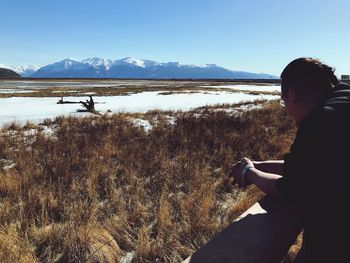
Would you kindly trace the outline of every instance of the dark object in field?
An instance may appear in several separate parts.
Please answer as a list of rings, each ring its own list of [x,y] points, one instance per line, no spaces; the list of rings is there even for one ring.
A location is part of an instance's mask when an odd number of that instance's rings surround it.
[[[58,104],[80,104],[81,102],[82,101],[76,102],[78,101],[67,101],[63,100],[63,97],[60,97],[62,98],[58,100],[57,103]],[[105,102],[94,102],[94,104],[105,104]]]
[[[84,103],[84,101],[80,101],[80,103],[86,108],[84,109],[77,109],[77,112],[88,112],[99,115],[101,114],[99,112],[95,110],[95,106],[94,108],[95,102],[93,100],[91,95],[89,95],[89,97],[90,99],[85,101]]]
[[[89,95],[89,97],[90,99],[85,101],[84,103],[84,101],[80,101],[81,104],[85,107],[88,112],[96,111],[95,110],[94,104],[95,106],[95,104],[93,100],[91,95]]]
[[[64,101],[62,96],[61,99],[58,100],[57,104],[78,104],[81,102],[68,101]]]
[[[95,110],[95,104],[103,104],[106,102],[97,102],[95,103],[91,95],[89,95],[90,100],[76,102],[74,101],[64,101],[62,96],[58,101],[57,104],[82,104],[84,108],[85,109],[78,109],[75,111],[80,112],[88,112],[99,115],[101,114],[99,112]]]
[[[86,109],[76,109],[77,112],[91,112]]]

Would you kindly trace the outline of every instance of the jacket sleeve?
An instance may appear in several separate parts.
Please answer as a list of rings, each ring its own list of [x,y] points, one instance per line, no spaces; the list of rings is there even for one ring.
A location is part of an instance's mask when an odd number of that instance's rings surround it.
[[[317,177],[317,172],[315,168],[319,159],[318,157],[320,152],[319,136],[317,126],[317,124],[307,123],[299,127],[296,137],[289,153],[285,155],[283,169],[283,177],[282,177],[276,181],[276,186],[279,192],[285,200],[295,202],[301,202],[306,200],[309,191]]]

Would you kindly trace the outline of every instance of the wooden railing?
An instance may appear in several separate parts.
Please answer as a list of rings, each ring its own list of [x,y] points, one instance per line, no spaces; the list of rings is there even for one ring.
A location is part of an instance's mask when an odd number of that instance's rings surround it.
[[[273,199],[265,197],[250,208],[224,230],[218,234],[198,251],[182,263],[214,263],[218,262],[228,263],[232,262],[239,263],[269,263],[280,262],[286,255],[289,249],[302,229],[302,213],[301,209]]]

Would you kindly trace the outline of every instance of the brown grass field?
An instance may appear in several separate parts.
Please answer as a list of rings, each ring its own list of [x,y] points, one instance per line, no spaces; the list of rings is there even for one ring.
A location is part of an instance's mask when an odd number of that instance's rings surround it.
[[[188,83],[190,84],[184,84],[180,86],[154,86],[144,85],[132,86],[132,85],[121,87],[75,87],[62,87],[58,86],[52,87],[48,87],[37,89],[20,89],[25,92],[7,93],[1,93],[1,87],[0,90],[0,98],[21,97],[66,97],[85,96],[90,93],[94,96],[125,96],[138,93],[157,91],[162,95],[181,94],[211,92],[217,92],[224,91],[234,93],[242,92],[254,95],[278,95],[280,92],[252,91],[247,91],[236,89],[222,87],[222,88],[207,86],[208,87],[199,86],[196,84]]]
[[[254,187],[238,189],[227,176],[230,165],[245,156],[258,160],[281,158],[288,150],[295,134],[295,126],[277,102],[269,102],[262,108],[234,114],[226,110],[219,110],[209,107],[187,112],[171,112],[151,111],[145,114],[130,114],[122,113],[111,116],[100,116],[85,118],[58,118],[53,121],[46,120],[42,125],[27,124],[23,125],[15,124],[8,125],[0,130],[0,262],[119,262],[132,255],[132,262],[180,262],[204,244],[256,201],[262,194]],[[135,118],[147,120],[152,124],[152,129],[147,130],[132,123]],[[48,136],[44,131],[43,125],[51,127],[55,132]],[[176,123],[170,123],[168,118],[174,118]]]

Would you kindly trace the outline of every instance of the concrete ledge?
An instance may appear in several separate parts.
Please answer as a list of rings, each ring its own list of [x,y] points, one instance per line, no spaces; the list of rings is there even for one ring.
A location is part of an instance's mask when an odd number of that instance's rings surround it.
[[[301,210],[280,201],[275,200],[268,197],[265,197],[250,208],[224,230],[218,234],[198,251],[182,263],[210,263],[223,262],[227,263],[231,262],[240,263],[269,263],[280,262],[284,258],[290,247],[295,241],[302,228],[302,215]]]

